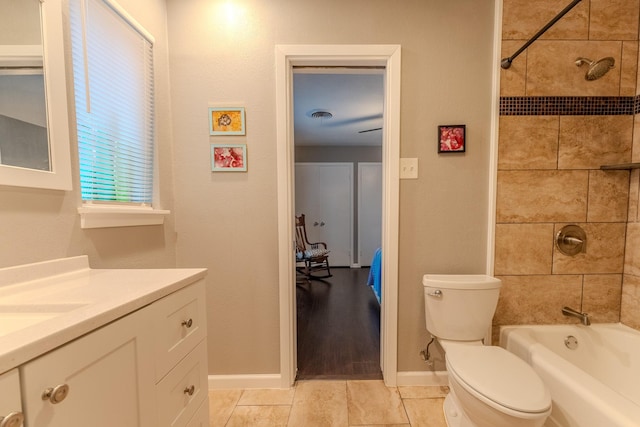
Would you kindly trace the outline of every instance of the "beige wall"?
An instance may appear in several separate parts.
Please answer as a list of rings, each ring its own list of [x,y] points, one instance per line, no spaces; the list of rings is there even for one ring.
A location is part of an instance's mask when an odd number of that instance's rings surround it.
[[[277,250],[275,87],[275,44],[402,44],[401,157],[419,157],[420,179],[400,182],[399,371],[426,370],[418,354],[427,343],[421,278],[424,273],[483,273],[486,265],[489,149],[490,145],[492,52],[494,10],[492,1],[461,0],[445,2],[432,0],[394,2],[385,0],[269,1],[250,0],[233,2],[242,9],[234,24],[227,21],[223,5],[230,2],[219,0],[168,0],[172,103],[174,122],[178,266],[208,266],[209,350],[210,374],[279,373],[279,324]],[[209,103],[246,106],[247,136],[227,138],[208,136],[207,107]],[[248,144],[248,173],[211,174],[209,164],[209,142],[221,140]],[[437,124],[467,124],[468,152],[462,155],[437,156]]]
[[[0,186],[0,267],[34,262],[83,254],[89,255],[91,265],[98,268],[117,267],[127,268],[144,267],[175,267],[175,236],[173,215],[168,217],[164,226],[133,227],[86,230],[79,229],[80,219],[76,210],[80,203],[78,169],[73,168],[73,191],[68,192],[48,190],[27,189],[16,187]],[[169,93],[166,16],[164,0],[118,0],[120,4],[151,33],[156,37],[155,54],[156,66],[157,128],[159,155],[162,208],[173,209],[173,198],[171,150],[171,121]],[[77,165],[76,139],[72,134],[72,165]]]
[[[560,315],[564,305],[588,312],[595,322],[618,322],[623,306],[623,322],[639,326],[638,275],[634,272],[640,265],[640,257],[631,256],[633,231],[637,223],[638,173],[632,173],[632,203],[629,203],[629,171],[600,171],[600,165],[630,162],[639,158],[639,150],[634,142],[634,115],[629,113],[622,115],[504,115],[500,116],[495,272],[504,284],[494,322],[496,326],[508,324],[571,323],[576,321]],[[564,96],[598,96],[635,98],[638,67],[638,0],[622,1],[591,0],[580,3],[544,36],[514,61],[510,69],[501,71],[501,97]],[[504,0],[502,57],[509,56],[563,7],[558,1]],[[571,257],[559,253],[553,243],[555,234],[565,223],[577,223],[586,230],[588,241],[586,253]],[[616,67],[598,81],[584,80],[586,67],[577,68],[574,62],[578,56],[596,60],[606,56],[614,56]],[[628,225],[626,260],[625,264],[625,238]],[[627,274],[623,293],[623,272]]]

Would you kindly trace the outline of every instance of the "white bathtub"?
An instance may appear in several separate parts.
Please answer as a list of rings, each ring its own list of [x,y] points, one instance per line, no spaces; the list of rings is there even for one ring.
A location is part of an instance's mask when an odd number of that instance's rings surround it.
[[[620,324],[595,324],[590,326],[570,325],[510,326],[501,328],[500,345],[524,360],[532,366],[550,390],[553,402],[552,413],[545,426],[552,427],[640,427],[640,332]],[[565,344],[565,338],[574,336],[578,346],[572,350]]]

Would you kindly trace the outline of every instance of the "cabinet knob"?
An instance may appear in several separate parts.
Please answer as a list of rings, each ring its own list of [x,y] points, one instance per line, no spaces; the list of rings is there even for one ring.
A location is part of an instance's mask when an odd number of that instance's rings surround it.
[[[24,419],[24,415],[20,412],[13,412],[8,414],[8,415],[4,417],[0,417],[0,427],[19,427],[23,425]]]
[[[49,400],[53,404],[57,404],[63,401],[67,396],[69,392],[69,386],[66,384],[62,384],[53,388],[49,388],[45,389],[42,395],[42,400]]]
[[[190,386],[185,388],[183,392],[183,393],[188,395],[191,396],[194,394],[195,390],[195,386],[193,385]]]
[[[190,318],[187,320],[182,322],[181,324],[187,328],[191,328],[193,324],[193,320]]]

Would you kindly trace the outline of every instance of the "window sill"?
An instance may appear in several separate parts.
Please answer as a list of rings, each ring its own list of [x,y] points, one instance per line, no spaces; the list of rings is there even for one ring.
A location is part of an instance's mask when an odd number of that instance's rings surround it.
[[[157,225],[162,225],[166,215],[170,214],[170,210],[164,210],[142,207],[125,207],[103,206],[84,206],[77,209],[81,219],[81,229],[117,227]]]

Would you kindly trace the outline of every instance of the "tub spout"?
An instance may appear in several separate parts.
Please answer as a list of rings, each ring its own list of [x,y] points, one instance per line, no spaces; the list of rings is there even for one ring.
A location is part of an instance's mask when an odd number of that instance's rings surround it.
[[[589,316],[587,313],[580,312],[569,307],[564,306],[562,309],[562,314],[566,316],[571,316],[575,317],[579,319],[583,325],[588,326],[591,324]]]

